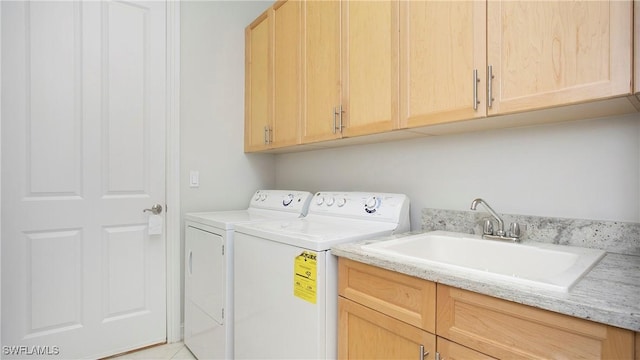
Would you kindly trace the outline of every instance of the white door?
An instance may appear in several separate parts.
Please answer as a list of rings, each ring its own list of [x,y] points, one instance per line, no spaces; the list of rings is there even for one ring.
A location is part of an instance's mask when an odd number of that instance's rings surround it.
[[[14,2],[2,1],[2,142],[2,300],[2,358],[95,358],[166,341],[165,236],[149,234],[148,213],[142,210],[156,204],[165,205],[165,2],[70,1]]]

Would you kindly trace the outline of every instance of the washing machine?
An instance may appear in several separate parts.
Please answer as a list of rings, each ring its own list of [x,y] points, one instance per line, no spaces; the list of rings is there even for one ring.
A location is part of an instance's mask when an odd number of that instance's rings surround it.
[[[319,192],[314,195],[306,217],[237,225],[234,258],[235,285],[234,354],[236,359],[335,359],[337,355],[337,302],[338,296],[337,271],[337,257],[331,254],[331,247],[338,244],[410,231],[409,200],[404,194],[353,192]]]
[[[248,208],[244,210],[192,213],[185,214],[185,275],[184,322],[184,343],[198,359],[233,359],[233,272],[234,228],[239,224],[246,224],[278,219],[294,219],[306,215],[313,194],[301,191],[273,190],[258,190],[252,197]]]

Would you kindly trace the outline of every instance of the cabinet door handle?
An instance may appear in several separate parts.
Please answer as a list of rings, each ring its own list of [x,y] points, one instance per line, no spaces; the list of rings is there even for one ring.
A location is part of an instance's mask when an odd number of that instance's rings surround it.
[[[264,129],[264,144],[267,145],[269,140],[268,139],[268,126],[265,126]]]
[[[335,134],[336,132],[336,120],[337,112],[336,107],[333,107],[333,122],[332,133]]]
[[[488,83],[488,99],[487,97],[488,108],[492,108],[493,98],[492,84],[494,77],[492,70],[492,65],[488,65],[488,73],[487,77]]]
[[[478,77],[478,70],[474,68],[473,73],[473,109],[477,111],[479,103],[478,96],[478,84],[480,81]]]
[[[335,135],[337,131],[342,132],[343,125],[342,120],[342,105],[333,108],[333,132]]]
[[[193,273],[193,254],[191,250],[189,252],[188,261],[189,275],[192,275]]]
[[[420,345],[419,354],[419,360],[423,360],[425,356],[426,356],[430,353],[427,351],[425,351],[425,349],[424,345]]]

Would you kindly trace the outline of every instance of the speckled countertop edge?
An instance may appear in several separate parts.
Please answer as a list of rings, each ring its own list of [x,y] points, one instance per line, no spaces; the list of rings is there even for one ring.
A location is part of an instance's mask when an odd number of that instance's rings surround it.
[[[362,248],[363,245],[415,234],[407,233],[378,239],[338,245],[332,248],[332,254],[367,264],[447,285],[539,308],[635,331],[640,331],[640,256],[636,256],[607,253],[596,266],[566,293],[511,284],[505,281],[480,277],[473,278],[467,273],[411,261],[375,253]]]

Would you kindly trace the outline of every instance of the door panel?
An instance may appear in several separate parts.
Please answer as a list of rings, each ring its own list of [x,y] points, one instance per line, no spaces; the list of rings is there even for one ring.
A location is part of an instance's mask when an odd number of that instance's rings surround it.
[[[145,130],[149,128],[149,120],[146,110],[149,94],[145,89],[145,68],[149,60],[145,47],[144,20],[147,10],[130,4],[113,2],[105,4],[107,8],[106,15],[108,20],[103,26],[103,41],[102,52],[106,54],[107,62],[103,66],[103,94],[108,100],[106,104],[106,112],[103,116],[104,136],[103,142],[107,147],[103,154],[107,158],[102,161],[109,167],[103,174],[108,174],[106,192],[109,196],[113,194],[134,193],[143,194],[148,191],[145,167],[145,159],[149,150]],[[127,56],[123,56],[122,50],[126,48]]]
[[[148,214],[141,211],[156,203],[164,205],[165,107],[165,4],[161,2],[2,2],[2,285],[2,344],[7,346],[50,347],[38,357],[94,358],[166,341],[165,235],[148,235]],[[29,357],[28,353],[16,351],[5,357]]]
[[[81,272],[82,267],[81,256],[82,233],[80,229],[73,229],[65,231],[51,231],[31,233],[26,234],[24,241],[29,255],[26,278],[28,282],[27,289],[27,302],[31,316],[30,322],[27,327],[27,333],[32,335],[46,331],[51,332],[59,332],[79,327],[81,323],[81,313],[80,309],[82,289]]]

